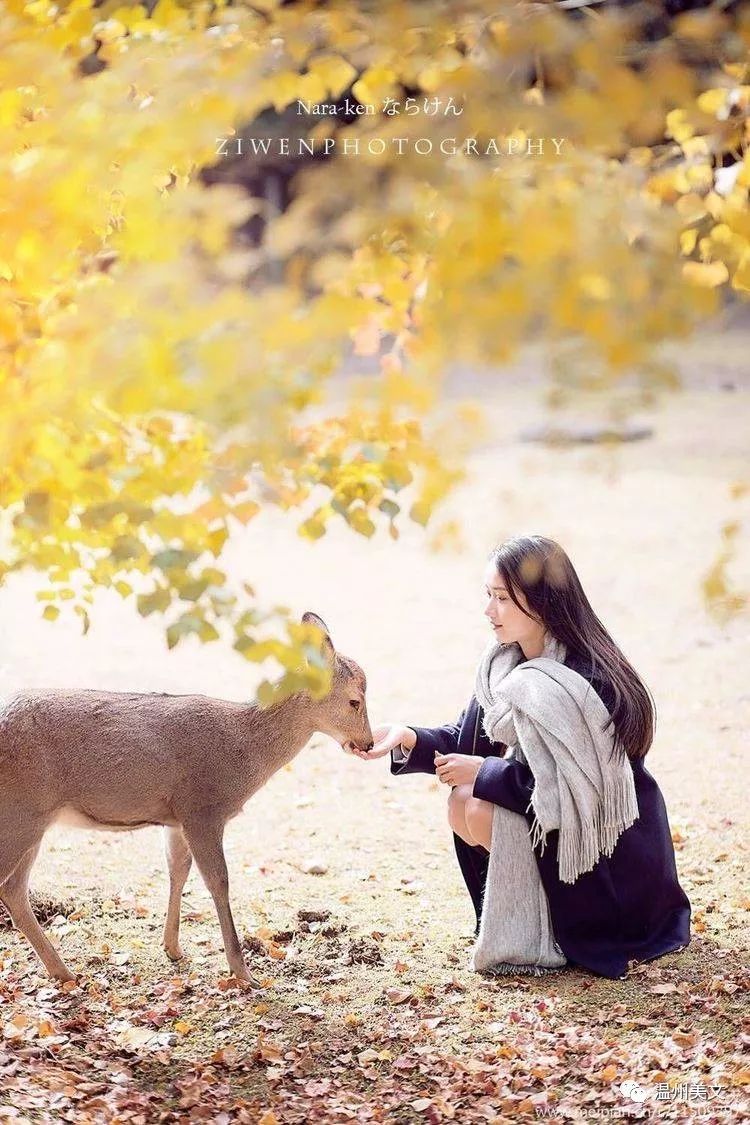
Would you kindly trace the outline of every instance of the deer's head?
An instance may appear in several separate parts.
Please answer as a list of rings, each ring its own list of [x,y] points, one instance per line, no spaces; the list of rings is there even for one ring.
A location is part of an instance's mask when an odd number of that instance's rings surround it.
[[[338,741],[345,748],[352,743],[357,749],[368,750],[374,744],[367,712],[365,697],[366,691],[366,677],[360,666],[354,661],[336,651],[325,623],[315,613],[307,612],[302,617],[302,623],[315,625],[323,634],[324,654],[331,663],[333,672],[332,684],[330,694],[315,704],[316,729]]]

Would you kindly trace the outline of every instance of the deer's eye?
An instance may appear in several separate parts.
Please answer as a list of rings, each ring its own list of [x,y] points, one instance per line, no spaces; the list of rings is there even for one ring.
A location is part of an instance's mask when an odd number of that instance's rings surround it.
[[[357,712],[360,708],[361,704],[359,700],[350,700],[350,706]]]

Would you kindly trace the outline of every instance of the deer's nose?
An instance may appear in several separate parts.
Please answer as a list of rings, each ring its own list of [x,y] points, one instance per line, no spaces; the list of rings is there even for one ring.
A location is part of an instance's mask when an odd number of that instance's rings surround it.
[[[373,749],[374,743],[374,741],[370,741],[366,748],[368,752]]]

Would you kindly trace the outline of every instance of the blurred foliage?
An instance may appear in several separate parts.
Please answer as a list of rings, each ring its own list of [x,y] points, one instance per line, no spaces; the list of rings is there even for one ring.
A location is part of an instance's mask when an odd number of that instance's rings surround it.
[[[249,525],[264,506],[298,510],[300,534],[317,539],[335,517],[367,537],[383,526],[395,537],[404,516],[424,525],[461,472],[455,429],[470,433],[471,418],[454,418],[440,431],[428,422],[446,363],[498,364],[531,339],[544,341],[566,385],[602,390],[614,398],[671,384],[657,351],[662,341],[686,336],[725,291],[750,292],[749,10],[726,4],[652,20],[653,4],[575,9],[503,0],[255,3],[7,0],[0,16],[0,177],[4,189],[0,220],[0,576],[29,565],[48,575],[44,614],[52,619],[67,602],[87,625],[95,588],[111,587],[145,614],[165,614],[168,644],[230,636],[243,656],[276,658],[286,687],[308,682],[298,664],[304,645],[293,629],[271,643],[267,632],[284,612],[257,606],[251,586],[233,590],[217,563],[233,525]],[[317,146],[335,140],[331,158],[308,163],[296,178],[292,204],[280,215],[234,186],[203,184],[199,172],[220,162],[216,140],[254,133],[260,114],[346,98],[377,109],[362,117],[308,116],[304,128]],[[344,403],[332,377],[351,350],[370,368]],[[261,246],[242,249],[235,232],[260,212],[267,224]],[[320,669],[308,660],[309,685],[321,691]],[[266,280],[269,262],[280,268],[273,285]]]

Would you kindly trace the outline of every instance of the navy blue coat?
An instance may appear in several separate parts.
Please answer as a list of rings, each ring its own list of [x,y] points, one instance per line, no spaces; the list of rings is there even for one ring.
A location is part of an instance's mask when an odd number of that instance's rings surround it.
[[[674,851],[664,799],[654,778],[640,759],[628,761],[633,770],[639,813],[638,819],[622,833],[610,857],[601,857],[593,869],[570,884],[559,881],[557,858],[558,831],[548,833],[543,855],[539,845],[535,850],[540,876],[548,898],[554,936],[569,961],[608,978],[623,977],[631,960],[650,960],[690,944],[690,904],[678,881]],[[482,709],[474,696],[455,723],[436,728],[411,727],[417,733],[416,745],[402,765],[391,761],[392,774],[435,773],[434,754],[478,754],[485,758],[474,783],[474,796],[522,814],[531,826],[534,812],[527,811],[534,783],[530,768],[517,761],[503,759],[504,745],[490,741],[482,727]],[[479,921],[488,862],[486,849],[473,847],[454,834],[457,857]],[[592,679],[592,685],[612,712],[611,685]],[[583,674],[585,670],[572,659],[565,662]]]

